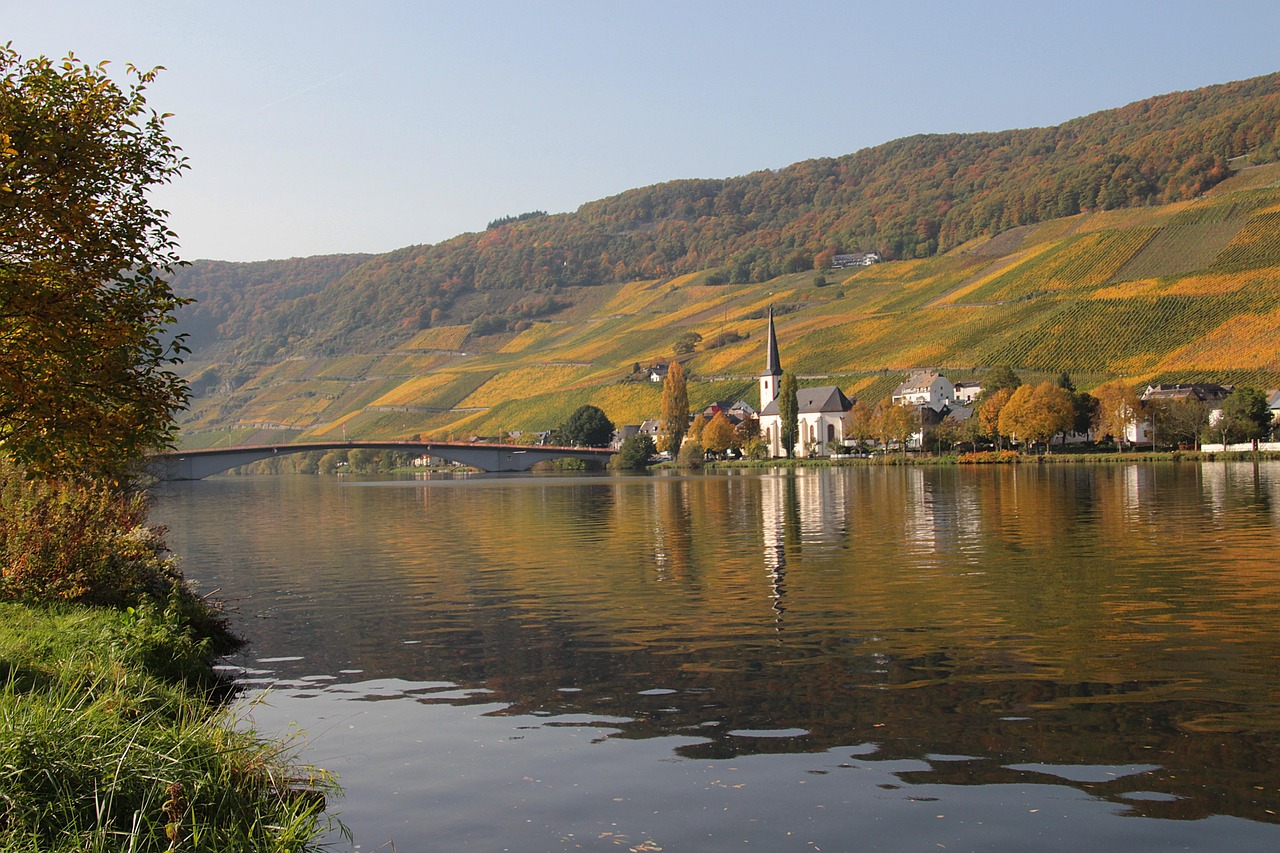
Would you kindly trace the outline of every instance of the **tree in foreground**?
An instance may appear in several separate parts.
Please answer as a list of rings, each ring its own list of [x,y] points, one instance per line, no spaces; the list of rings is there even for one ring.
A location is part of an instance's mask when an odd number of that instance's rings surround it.
[[[166,334],[180,300],[172,291],[168,279],[179,265],[175,236],[166,226],[167,213],[152,206],[147,193],[175,178],[187,165],[165,132],[165,118],[146,107],[145,90],[156,74],[127,67],[128,81],[123,88],[108,76],[105,64],[89,66],[69,57],[58,64],[42,57],[25,61],[9,47],[0,47],[0,451],[35,475],[85,474],[117,480],[146,452],[172,443],[174,412],[186,404],[186,386],[170,368],[184,351],[180,339]]]
[[[689,425],[689,406],[687,390],[683,369],[678,361],[673,361],[664,380],[661,398],[661,431],[659,439],[659,449],[669,452],[674,458],[678,453]]]
[[[588,404],[578,407],[558,429],[559,440],[565,445],[587,447],[605,447],[609,445],[616,427],[599,407]]]
[[[895,404],[891,398],[886,397],[877,406],[874,416],[874,430],[887,451],[891,443],[896,441],[905,457],[911,437],[920,429],[921,423],[920,410],[916,407]]]

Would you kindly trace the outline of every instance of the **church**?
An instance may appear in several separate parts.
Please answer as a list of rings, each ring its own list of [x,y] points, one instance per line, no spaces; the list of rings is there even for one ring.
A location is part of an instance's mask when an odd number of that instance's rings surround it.
[[[798,416],[797,442],[793,452],[796,457],[825,456],[844,451],[846,416],[855,403],[836,386],[811,387],[797,390]],[[783,371],[781,367],[772,308],[768,316],[765,371],[759,376],[761,437],[771,458],[787,456],[781,440],[782,422],[779,410],[778,399]]]

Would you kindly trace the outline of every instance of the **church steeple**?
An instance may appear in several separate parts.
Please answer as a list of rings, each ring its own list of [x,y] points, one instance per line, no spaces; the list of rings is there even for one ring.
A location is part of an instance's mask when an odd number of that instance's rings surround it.
[[[767,337],[767,360],[764,372],[760,375],[759,380],[761,396],[760,407],[761,411],[779,395],[779,381],[783,373],[780,363],[773,314],[773,309],[770,305],[768,318]]]

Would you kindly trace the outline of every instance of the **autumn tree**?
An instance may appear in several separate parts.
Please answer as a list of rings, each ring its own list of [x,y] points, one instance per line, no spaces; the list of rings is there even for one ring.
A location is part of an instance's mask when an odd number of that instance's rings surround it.
[[[857,400],[850,411],[844,417],[844,434],[860,445],[874,435],[873,425],[874,412],[869,404],[862,400]]]
[[[885,398],[878,405],[873,418],[873,429],[887,450],[891,442],[897,441],[904,456],[911,436],[920,428],[920,414],[917,408],[894,404],[891,398]]]
[[[718,411],[704,427],[702,433],[701,440],[705,450],[720,454],[730,449],[735,443],[734,426],[723,411]]]
[[[166,228],[167,213],[153,206],[149,193],[177,177],[187,164],[166,133],[165,118],[147,107],[145,92],[157,74],[127,67],[128,81],[122,86],[108,76],[105,65],[84,65],[71,56],[58,63],[42,57],[25,61],[9,47],[0,45],[0,450],[32,473],[50,475],[79,473],[119,480],[147,452],[173,443],[173,414],[187,403],[186,385],[169,367],[180,361],[183,340],[168,333],[175,309],[185,303],[173,293],[168,280],[180,265],[175,235]]]
[[[1069,392],[1054,383],[1047,381],[1034,386],[1024,384],[1015,389],[997,417],[1001,434],[1018,436],[1029,447],[1037,443],[1044,443],[1048,453],[1048,446],[1053,437],[1070,429],[1074,414]]]
[[[1118,451],[1123,441],[1127,441],[1127,429],[1138,419],[1141,408],[1141,401],[1132,387],[1122,380],[1115,380],[1099,387],[1093,392],[1097,402],[1097,413],[1096,428],[1099,435],[1110,435],[1115,440]]]
[[[782,378],[779,387],[779,395],[777,399],[780,418],[780,439],[782,448],[786,457],[791,458],[794,454],[794,449],[799,437],[799,412],[797,392],[797,381],[794,374],[786,373]]]
[[[979,405],[976,413],[982,434],[991,438],[998,450],[1001,445],[1000,415],[1004,407],[1009,401],[1013,393],[1013,389],[1004,386],[987,396],[985,388],[983,394],[985,398]]]
[[[687,390],[683,369],[678,361],[673,361],[663,382],[663,389],[661,399],[661,415],[662,425],[659,440],[660,449],[669,452],[673,457],[677,454],[688,428],[689,420],[689,406]]]

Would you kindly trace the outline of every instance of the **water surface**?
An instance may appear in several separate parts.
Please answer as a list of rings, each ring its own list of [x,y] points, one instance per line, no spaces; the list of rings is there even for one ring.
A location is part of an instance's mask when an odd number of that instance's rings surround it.
[[[1280,849],[1280,571],[1280,466],[1218,463],[1100,467],[868,468],[675,476],[521,477],[359,482],[303,476],[225,478],[162,487],[155,515],[191,577],[230,600],[252,647],[239,658],[252,721],[266,733],[305,730],[303,756],[338,773],[348,793],[336,806],[360,850],[860,850]]]

